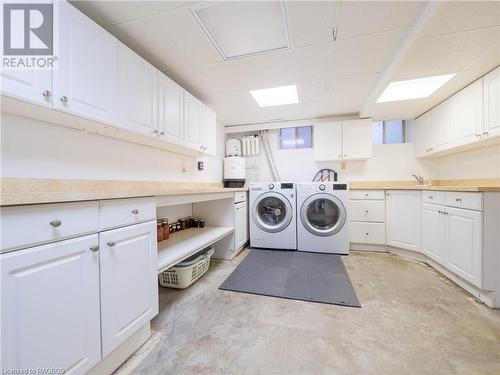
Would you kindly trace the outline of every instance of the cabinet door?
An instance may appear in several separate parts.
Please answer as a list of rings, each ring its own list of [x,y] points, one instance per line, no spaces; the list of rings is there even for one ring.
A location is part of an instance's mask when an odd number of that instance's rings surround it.
[[[339,122],[329,122],[315,123],[313,131],[313,138],[315,161],[337,161],[342,160],[342,122],[338,121]]]
[[[419,191],[391,191],[386,193],[386,237],[387,245],[406,249],[416,251],[420,250],[421,222],[421,195]]]
[[[118,71],[119,119],[119,126],[137,133],[148,135],[156,137],[158,134],[158,71],[138,55],[120,42],[119,44],[118,51]]]
[[[10,70],[2,69],[1,74],[1,92],[6,95],[48,107],[52,107],[52,70],[46,70],[31,71],[25,70]]]
[[[185,126],[185,146],[198,151],[202,151],[203,147],[202,132],[203,110],[201,102],[188,92],[185,92],[184,96],[185,102],[184,106],[185,120],[184,124]]]
[[[342,121],[342,128],[343,150],[343,160],[354,160],[367,159],[372,156],[372,133],[371,120],[360,119],[362,120]]]
[[[482,245],[483,241],[482,228],[483,215],[481,212],[469,210],[452,208],[446,207],[447,225],[447,231],[446,236],[448,260],[448,268],[455,273],[476,286],[481,288],[482,278]]]
[[[483,135],[488,137],[500,135],[500,69],[499,67],[485,76],[483,80],[484,88],[484,128]]]
[[[1,255],[1,312],[2,316],[1,333],[1,367],[14,369],[57,368],[64,369],[66,373],[83,374],[101,359],[100,334],[99,282],[99,254],[97,250],[98,236],[96,234],[9,253]]]
[[[114,124],[117,120],[117,40],[68,2],[60,2],[59,59],[57,67],[54,71],[54,96],[53,107],[59,110],[76,114],[99,121]]]
[[[247,229],[247,206],[246,202],[242,202],[235,205],[235,250],[239,248],[244,245],[247,240],[248,236]]]
[[[216,154],[217,136],[216,113],[209,108],[205,106],[204,109],[204,118],[202,127],[203,139],[203,151],[205,154],[215,156]]]
[[[178,85],[162,73],[158,73],[159,77],[158,83],[159,91],[159,122],[160,138],[175,144],[182,145],[183,143],[183,110],[184,102],[183,95],[184,91],[183,88]]]
[[[452,111],[452,125],[453,141],[455,145],[469,144],[478,140],[481,135],[483,126],[483,85],[482,80],[478,80],[453,96],[451,99]]]
[[[432,259],[437,262],[444,265],[446,264],[445,226],[444,206],[422,203],[422,249],[425,254]]]
[[[429,111],[418,118],[415,122],[415,151],[417,157],[423,157],[432,153],[433,149],[433,139],[431,123],[431,115]]]
[[[157,250],[156,235],[156,223],[152,221],[99,233],[101,285],[102,350],[103,358],[107,355],[133,334],[144,324],[150,321],[158,312]]]
[[[445,101],[432,110],[431,113],[432,141],[433,139],[432,145],[433,151],[438,151],[446,149],[451,146],[451,113],[450,109],[451,107],[449,101]]]

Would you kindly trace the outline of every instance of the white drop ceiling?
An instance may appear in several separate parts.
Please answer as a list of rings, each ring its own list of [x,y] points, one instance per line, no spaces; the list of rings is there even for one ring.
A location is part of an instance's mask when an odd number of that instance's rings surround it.
[[[73,4],[150,62],[214,109],[220,122],[227,126],[243,124],[354,114],[377,119],[412,118],[421,114],[500,64],[500,1],[463,1],[435,3],[419,1],[290,1],[285,3],[288,26],[290,48],[273,52],[230,60],[225,60],[191,11],[212,5],[223,6],[224,2],[153,1],[74,1]],[[428,98],[390,103],[375,103],[379,95],[391,81],[406,80],[457,72],[455,77]],[[248,91],[296,84],[300,103],[275,107],[259,108]],[[246,41],[237,47],[231,42],[233,51],[242,51],[250,47]],[[337,41],[332,40],[332,27],[337,28]],[[252,2],[244,2],[251,8]]]

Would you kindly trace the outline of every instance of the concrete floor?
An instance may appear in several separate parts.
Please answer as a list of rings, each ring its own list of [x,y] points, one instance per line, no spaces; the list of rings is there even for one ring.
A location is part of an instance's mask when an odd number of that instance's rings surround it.
[[[160,288],[160,314],[151,322],[155,335],[117,372],[149,375],[158,374],[380,374],[500,374],[500,311],[488,308],[428,266],[392,255],[372,253],[353,253],[343,259],[362,305],[361,309],[223,291],[216,289],[241,260],[245,253],[232,262],[212,262],[210,271],[196,284],[184,291]]]

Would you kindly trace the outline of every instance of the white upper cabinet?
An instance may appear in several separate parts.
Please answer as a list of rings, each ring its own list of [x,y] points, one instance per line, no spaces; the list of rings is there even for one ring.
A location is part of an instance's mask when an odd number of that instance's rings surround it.
[[[481,136],[483,125],[483,80],[478,80],[453,96],[451,99],[452,111],[452,137],[454,145],[460,145],[472,143],[479,140]]]
[[[499,67],[483,77],[484,91],[484,128],[482,136],[491,137],[500,135],[500,67]]]
[[[21,70],[7,70],[3,69],[1,72],[1,81],[0,85],[2,94],[27,101],[47,107],[52,107],[52,70],[39,70],[35,71]]]
[[[432,150],[432,136],[431,117],[429,111],[415,120],[415,151],[417,157],[422,157],[433,151]]]
[[[451,143],[451,106],[449,101],[445,101],[436,107],[431,111],[432,143],[433,152],[441,151],[450,147]]]
[[[159,132],[158,127],[158,71],[151,65],[130,49],[121,43],[119,43],[118,52],[118,86],[119,108],[119,121],[118,126],[132,131],[138,133],[157,137]]]
[[[186,91],[184,94],[184,106],[185,146],[194,150],[203,151],[203,136],[202,127],[204,112],[203,104],[195,97]]]
[[[158,73],[159,105],[159,138],[178,145],[182,145],[184,140],[183,127],[183,123],[184,89],[169,78],[160,72]]]
[[[67,2],[60,2],[59,60],[53,76],[54,90],[53,107],[59,110],[69,112],[102,122],[115,124],[117,120],[117,40],[107,32]]]
[[[371,119],[359,119],[361,120],[342,121],[342,131],[343,149],[342,156],[344,160],[352,160],[367,159],[372,156],[372,134]]]
[[[216,155],[217,137],[217,133],[216,116],[215,112],[208,107],[204,106],[202,127],[203,151],[205,154],[214,156]]]
[[[98,235],[94,234],[69,240],[57,242],[1,255],[1,368],[6,369],[45,369],[49,367],[60,369],[69,374],[84,374],[101,359],[99,284],[99,264]]]
[[[386,237],[387,245],[415,251],[419,251],[420,247],[421,225],[421,195],[420,191],[395,191],[386,192]]]
[[[337,121],[335,122],[323,122],[314,124],[313,137],[313,142],[315,161],[338,161],[342,160],[342,121]]]

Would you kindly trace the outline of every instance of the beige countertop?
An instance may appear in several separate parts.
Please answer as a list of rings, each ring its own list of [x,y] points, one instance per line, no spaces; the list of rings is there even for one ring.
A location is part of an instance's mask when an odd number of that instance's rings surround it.
[[[175,182],[153,181],[128,181],[118,180],[114,181],[58,179],[33,179],[1,178],[1,206],[50,203],[78,201],[98,200],[124,198],[154,196],[219,193],[226,192],[248,191],[246,188],[224,188],[221,183]]]
[[[352,190],[422,190],[445,191],[483,192],[500,192],[500,179],[465,179],[463,180],[439,180],[433,181],[432,185],[419,185],[414,181],[364,181],[350,182],[349,188]]]

